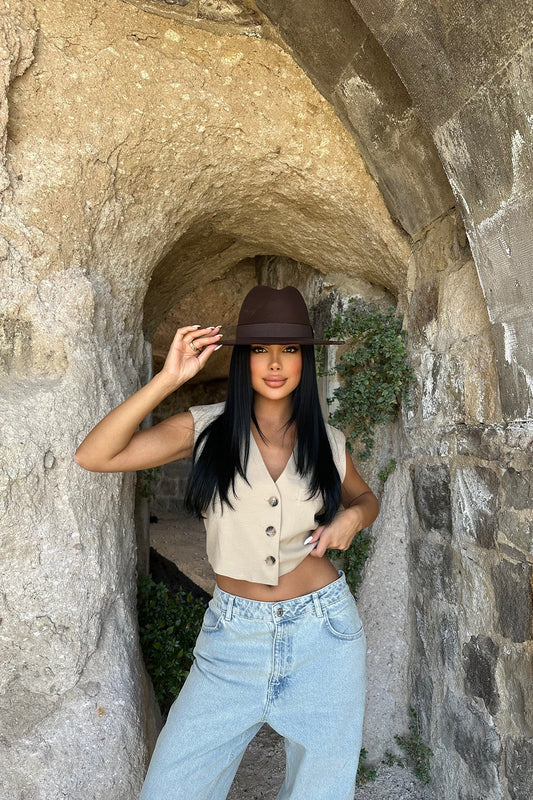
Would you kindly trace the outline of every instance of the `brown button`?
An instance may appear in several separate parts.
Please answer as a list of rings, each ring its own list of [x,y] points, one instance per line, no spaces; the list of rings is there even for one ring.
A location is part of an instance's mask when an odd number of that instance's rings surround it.
[[[268,503],[273,507],[277,506],[279,501],[278,502],[278,498],[274,496],[272,496],[268,499]]]
[[[268,556],[267,558],[266,556],[265,563],[268,565],[273,565],[276,563],[276,559],[272,556]]]
[[[266,535],[270,537],[275,535],[276,534],[276,530],[275,527],[271,526],[268,526],[265,530]]]

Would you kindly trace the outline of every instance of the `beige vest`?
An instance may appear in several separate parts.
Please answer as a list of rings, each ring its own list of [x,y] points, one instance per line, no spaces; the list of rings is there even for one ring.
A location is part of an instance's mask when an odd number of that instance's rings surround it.
[[[317,526],[314,515],[322,510],[323,504],[321,496],[308,499],[306,482],[297,473],[294,453],[277,481],[273,481],[265,465],[256,442],[251,434],[247,474],[249,484],[237,475],[235,483],[235,498],[230,497],[234,510],[225,505],[222,510],[218,501],[208,509],[204,520],[207,536],[207,555],[213,570],[218,574],[237,579],[277,586],[280,576],[291,571],[308,555],[314,545],[303,545],[304,541]],[[346,451],[345,436],[338,430],[326,424],[334,460],[342,483],[346,470]],[[195,430],[195,442],[200,432],[223,411],[224,403],[191,407]]]

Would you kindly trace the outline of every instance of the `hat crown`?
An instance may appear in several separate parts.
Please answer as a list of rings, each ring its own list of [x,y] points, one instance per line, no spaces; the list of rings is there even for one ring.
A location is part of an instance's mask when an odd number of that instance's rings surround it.
[[[289,323],[309,326],[312,337],[312,331],[308,310],[304,298],[296,287],[288,286],[281,289],[277,289],[267,286],[259,285],[252,288],[244,300],[239,315],[238,325],[281,323]]]
[[[340,344],[341,342],[315,338],[313,332],[306,303],[302,295],[296,287],[290,286],[279,289],[261,285],[252,288],[245,297],[240,310],[235,339],[223,339],[221,345],[280,344]]]

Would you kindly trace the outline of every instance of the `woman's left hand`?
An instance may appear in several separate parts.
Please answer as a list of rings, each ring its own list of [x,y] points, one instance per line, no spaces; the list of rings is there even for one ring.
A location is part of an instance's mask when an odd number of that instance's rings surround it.
[[[332,521],[327,525],[321,525],[315,529],[309,544],[311,547],[312,542],[317,542],[316,546],[311,550],[311,555],[315,557],[323,557],[327,549],[336,549],[344,551],[348,549],[354,537],[364,526],[364,514],[360,505],[355,505],[349,508],[339,511]]]
[[[377,516],[379,507],[377,499],[372,491],[356,470],[350,455],[346,450],[346,472],[342,487],[342,503],[345,509],[338,512],[329,524],[318,526],[306,543],[311,547],[316,543],[310,553],[314,557],[323,557],[327,549],[347,550],[356,534],[361,530],[371,524]]]

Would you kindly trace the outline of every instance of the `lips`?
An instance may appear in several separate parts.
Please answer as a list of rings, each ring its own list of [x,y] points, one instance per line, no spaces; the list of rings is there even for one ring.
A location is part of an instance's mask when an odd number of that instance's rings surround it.
[[[281,387],[285,384],[287,379],[273,378],[266,378],[268,379],[264,379],[265,384],[272,388],[277,388]]]

